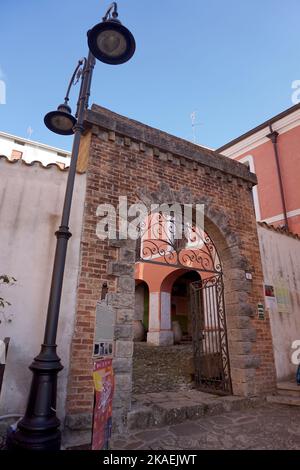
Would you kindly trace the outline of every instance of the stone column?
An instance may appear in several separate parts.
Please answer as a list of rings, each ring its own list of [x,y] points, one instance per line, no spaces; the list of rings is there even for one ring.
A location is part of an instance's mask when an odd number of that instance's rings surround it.
[[[171,345],[174,343],[173,332],[171,328],[171,294],[167,292],[149,292],[149,330],[147,336],[147,342],[156,346],[163,345]]]

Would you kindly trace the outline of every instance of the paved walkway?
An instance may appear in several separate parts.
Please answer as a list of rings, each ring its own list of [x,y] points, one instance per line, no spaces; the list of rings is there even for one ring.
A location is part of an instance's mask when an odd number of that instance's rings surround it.
[[[204,416],[199,419],[178,424],[154,428],[142,431],[131,431],[128,435],[117,438],[111,443],[114,450],[132,449],[161,450],[188,450],[245,449],[286,449],[293,450],[300,449],[300,407],[292,406],[266,404],[260,407],[238,411],[232,411],[212,416]]]

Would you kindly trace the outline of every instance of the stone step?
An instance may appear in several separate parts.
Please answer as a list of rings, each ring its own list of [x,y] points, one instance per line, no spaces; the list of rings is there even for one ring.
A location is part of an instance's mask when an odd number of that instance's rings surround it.
[[[298,390],[293,390],[277,389],[277,394],[281,396],[285,396],[298,397],[300,400],[300,389]]]
[[[277,383],[277,391],[278,395],[285,396],[289,396],[298,397],[300,400],[300,387],[296,382],[292,381],[288,381],[284,382],[281,382]]]
[[[232,396],[221,396],[212,395],[194,390],[194,391],[162,393],[154,393],[136,396],[132,409],[128,416],[128,426],[129,430],[136,430],[181,423],[187,420],[195,420],[202,416],[209,415],[216,415],[225,412],[240,410],[256,406],[263,403],[263,399]]]
[[[268,396],[267,398],[267,402],[275,404],[285,405],[296,406],[300,406],[300,395],[299,397],[291,396],[287,396],[278,395],[274,396]]]

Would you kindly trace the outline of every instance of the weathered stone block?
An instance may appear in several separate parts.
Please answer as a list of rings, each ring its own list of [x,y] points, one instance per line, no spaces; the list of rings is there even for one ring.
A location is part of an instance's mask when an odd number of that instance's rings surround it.
[[[126,372],[131,373],[132,369],[132,359],[130,358],[122,358],[118,357],[113,359],[113,368],[116,374],[117,373],[122,373]]]
[[[132,387],[132,375],[128,373],[118,373],[115,375],[115,379],[116,391],[120,391],[122,396],[124,390],[130,391]]]
[[[122,434],[127,431],[127,410],[117,409],[113,407],[113,413],[112,430],[112,434]]]
[[[244,278],[245,279],[235,279],[231,281],[231,291],[236,291],[240,293],[243,292],[251,293],[252,291],[252,286],[251,282],[250,282]]]
[[[113,408],[116,410],[121,410],[122,413],[125,412],[129,411],[131,408],[131,391],[130,389],[126,390],[118,387],[115,391],[113,399]]]
[[[248,354],[246,355],[236,355],[231,358],[231,367],[233,368],[237,368],[241,369],[245,368],[257,368],[260,366],[261,360],[259,356],[255,355]]]
[[[245,303],[241,303],[239,307],[239,313],[242,315],[246,315],[250,317],[253,317],[255,313],[255,310],[253,306],[249,304]]]
[[[135,251],[131,249],[130,250],[127,246],[125,247],[121,247],[120,252],[120,260],[121,262],[130,263],[134,263],[135,261]]]
[[[132,357],[133,353],[133,342],[131,341],[116,340],[116,357]]]
[[[232,329],[237,328],[235,329],[243,328],[243,329],[251,327],[251,321],[249,317],[247,316],[239,315],[241,316],[236,315],[234,316],[229,316],[227,319],[227,324],[228,328]]]
[[[133,142],[132,140],[131,145],[132,150],[137,151],[141,150],[140,149],[139,143],[134,141]]]
[[[118,285],[118,290],[129,293],[134,293],[135,289],[135,281],[133,278],[133,277],[126,276],[122,276],[119,278]]]
[[[116,324],[115,327],[114,332],[114,336],[116,340],[120,339],[133,340],[133,328],[131,324],[121,324],[123,325]]]
[[[257,395],[257,389],[256,382],[254,381],[251,381],[247,382],[233,382],[233,391],[234,395],[247,396],[253,396]]]
[[[109,246],[117,248],[120,248],[123,244],[124,246],[125,240],[113,239],[109,239],[108,242]]]
[[[125,293],[108,293],[107,298],[109,306],[110,305],[118,309],[123,308],[129,308],[134,306],[134,296],[133,294]]]
[[[251,368],[246,369],[244,368],[240,369],[240,368],[231,367],[231,377],[233,382],[246,382],[250,380],[251,381],[255,378],[256,370]]]
[[[246,279],[245,274],[245,270],[235,267],[230,270],[230,276],[231,280],[244,280]]]
[[[116,139],[116,135],[114,131],[109,131],[108,136],[108,138],[109,140],[114,142]]]
[[[116,311],[116,324],[128,323],[132,323],[134,316],[134,309],[126,308],[118,308]]]
[[[245,341],[231,341],[229,338],[229,342],[228,340],[230,354],[249,354],[252,350],[253,346],[253,342]]]
[[[116,276],[129,275],[133,275],[134,271],[134,266],[135,265],[126,263],[118,262],[109,262],[108,265],[108,274]]]
[[[160,152],[159,158],[161,159],[159,160],[166,161],[168,160],[167,154],[163,153],[164,152]]]
[[[227,310],[232,307],[230,306],[239,304],[240,305],[247,304],[249,300],[249,294],[246,292],[240,292],[231,288],[231,283],[227,291],[225,291],[225,302],[227,306],[228,304]]]
[[[253,328],[247,328],[243,329],[228,329],[228,339],[232,341],[246,341],[252,342],[256,341],[257,334],[255,329]]]
[[[98,137],[102,140],[104,141],[108,141],[108,132],[107,132],[103,130],[99,129],[98,133]]]

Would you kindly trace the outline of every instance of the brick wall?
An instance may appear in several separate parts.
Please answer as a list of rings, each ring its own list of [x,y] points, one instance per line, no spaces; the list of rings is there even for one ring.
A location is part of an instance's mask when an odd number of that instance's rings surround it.
[[[231,371],[234,394],[253,395],[273,391],[275,383],[274,363],[269,319],[258,320],[257,304],[264,302],[262,273],[251,189],[256,179],[245,166],[201,147],[123,117],[94,105],[87,113],[87,129],[91,136],[89,159],[87,163],[87,185],[81,247],[81,268],[78,287],[78,302],[76,322],[71,354],[71,364],[68,395],[68,423],[89,422],[93,401],[91,370],[96,302],[100,299],[103,281],[108,283],[107,304],[115,310],[115,341],[114,364],[116,379],[116,386],[114,402],[114,427],[120,432],[126,425],[126,416],[131,404],[133,342],[132,337],[132,322],[134,318],[134,273],[135,243],[131,241],[102,241],[96,237],[97,206],[102,203],[110,203],[117,206],[119,196],[127,196],[129,204],[141,201],[148,204],[154,202],[205,203],[205,229],[213,240],[219,252],[224,272],[225,296]],[[252,273],[252,280],[246,280],[245,271]]]

